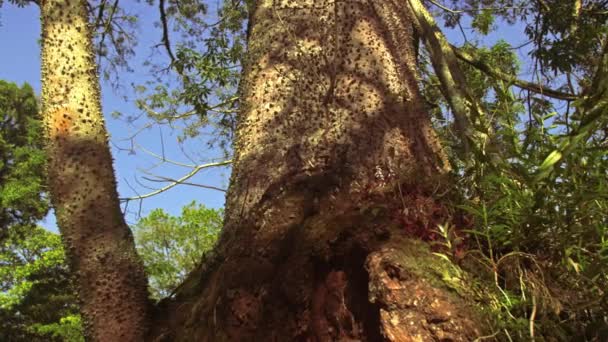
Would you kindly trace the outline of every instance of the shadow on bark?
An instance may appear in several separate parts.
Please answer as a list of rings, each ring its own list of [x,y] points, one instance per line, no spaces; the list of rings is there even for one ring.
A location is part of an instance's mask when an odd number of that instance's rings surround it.
[[[69,137],[64,133],[52,135],[48,156],[49,160],[48,181],[58,224],[71,268],[77,280],[82,311],[88,323],[87,331],[98,335],[90,337],[99,340],[116,339],[127,340],[132,336],[143,336],[148,326],[148,308],[150,304],[147,297],[147,282],[142,263],[135,252],[133,235],[125,222],[118,203],[110,153],[106,143],[76,135]]]
[[[250,59],[244,80],[243,103],[235,149],[237,154],[229,193],[224,231],[214,255],[189,277],[172,298],[161,301],[152,334],[156,341],[468,341],[481,334],[481,324],[472,301],[442,279],[442,273],[451,270],[422,243],[415,240],[393,221],[395,210],[402,210],[415,222],[438,220],[433,212],[415,213],[414,203],[401,203],[395,192],[397,188],[414,201],[418,198],[435,203],[434,190],[448,185],[444,158],[417,90],[413,36],[406,1],[357,1],[334,6],[337,36],[319,34],[320,28],[333,27],[322,20],[327,11],[322,0],[307,8],[258,8],[250,43]],[[303,54],[297,44],[320,45],[322,54]]]

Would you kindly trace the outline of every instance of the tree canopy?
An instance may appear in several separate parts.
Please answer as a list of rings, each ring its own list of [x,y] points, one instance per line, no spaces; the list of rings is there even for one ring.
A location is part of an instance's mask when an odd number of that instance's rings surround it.
[[[43,194],[44,162],[44,154],[41,149],[42,143],[42,129],[39,121],[37,100],[33,90],[27,83],[19,88],[16,84],[0,80],[0,238],[7,235],[10,228],[19,229],[15,226],[25,226],[33,224],[44,217],[48,210],[48,203]]]
[[[154,299],[159,300],[170,295],[176,288],[214,246],[220,232],[223,213],[193,202],[182,208],[182,214],[176,217],[168,214],[162,209],[153,210],[148,216],[144,217],[133,227],[137,249],[141,256],[148,272],[151,292]]]
[[[75,293],[64,258],[60,237],[36,225],[47,213],[49,206],[45,193],[44,180],[45,157],[41,139],[42,131],[39,119],[37,99],[32,88],[27,83],[20,87],[13,83],[0,80],[0,229],[0,322],[0,339],[13,341],[32,340],[61,340],[80,331]]]

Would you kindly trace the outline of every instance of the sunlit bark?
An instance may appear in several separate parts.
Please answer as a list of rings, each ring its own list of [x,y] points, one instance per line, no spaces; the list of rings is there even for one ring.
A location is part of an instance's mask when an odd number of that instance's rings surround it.
[[[76,0],[46,0],[41,2],[42,34],[42,97],[48,159],[48,180],[52,202],[72,268],[76,275],[83,313],[87,323],[87,333],[93,341],[141,341],[146,332],[149,309],[145,276],[142,265],[136,253],[131,233],[123,218],[120,210],[112,164],[100,102],[99,86],[86,9],[86,1]]]
[[[259,1],[252,12],[247,65],[241,91],[242,100],[235,150],[235,160],[228,198],[224,233],[215,254],[179,288],[175,298],[164,302],[153,333],[160,340],[205,341],[308,341],[385,340],[394,341],[471,340],[481,332],[474,310],[437,278],[438,257],[431,254],[424,244],[415,240],[446,218],[441,202],[433,197],[438,189],[445,188],[447,164],[419,94],[412,17],[406,0],[364,0],[352,1],[310,0]],[[409,222],[407,227],[394,221]]]

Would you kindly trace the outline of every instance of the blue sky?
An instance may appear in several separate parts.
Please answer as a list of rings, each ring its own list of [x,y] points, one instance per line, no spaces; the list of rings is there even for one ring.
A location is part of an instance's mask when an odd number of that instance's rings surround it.
[[[26,82],[32,85],[36,92],[40,93],[40,53],[39,38],[40,32],[39,11],[36,6],[18,8],[6,2],[0,10],[0,40],[5,48],[0,55],[0,79],[14,82],[20,84]],[[136,57],[130,61],[135,73],[121,73],[120,78],[123,88],[116,92],[108,82],[101,81],[102,93],[102,106],[112,141],[115,145],[127,147],[129,143],[124,140],[145,123],[141,121],[132,127],[124,121],[113,119],[110,114],[116,110],[128,115],[137,115],[142,114],[130,100],[125,101],[122,95],[133,98],[129,85],[133,82],[142,83],[147,77],[148,70],[140,65],[147,61],[165,62],[163,54],[150,48],[160,42],[160,31],[154,27],[154,22],[157,18],[157,8],[140,3],[128,10],[139,17],[140,24],[138,32],[139,43],[136,49]],[[121,197],[128,197],[137,195],[131,188],[135,188],[140,195],[151,191],[138,185],[138,181],[152,187],[159,187],[164,184],[147,182],[141,178],[144,174],[139,170],[148,170],[158,175],[173,178],[179,178],[188,172],[187,168],[173,167],[167,164],[153,168],[158,161],[141,151],[133,155],[125,151],[120,151],[112,145],[118,188]],[[141,204],[141,215],[145,215],[155,208],[162,208],[173,214],[179,214],[183,206],[194,200],[214,208],[224,207],[224,193],[191,186],[178,186],[167,192],[145,199]],[[161,133],[166,157],[189,164],[194,163],[182,153],[177,142],[177,133],[165,128],[160,129],[156,127],[142,132],[137,138],[137,143],[156,153],[161,154]],[[226,188],[230,172],[228,168],[204,170],[190,180],[192,182]],[[209,150],[202,140],[196,140],[184,145],[185,152],[198,164],[221,156],[220,151]],[[131,224],[138,220],[139,202],[130,202],[126,219]],[[54,217],[51,213],[42,225],[52,230],[56,230]]]

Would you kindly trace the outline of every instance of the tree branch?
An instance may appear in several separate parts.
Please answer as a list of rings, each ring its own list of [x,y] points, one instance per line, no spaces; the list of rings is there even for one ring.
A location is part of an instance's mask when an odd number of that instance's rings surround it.
[[[163,31],[162,36],[162,41],[165,48],[171,60],[171,64],[175,63],[176,59],[172,51],[170,43],[169,38],[168,24],[165,9],[165,0],[159,0],[159,4],[160,18],[162,26]]]
[[[455,46],[451,45],[452,50],[457,58],[469,64],[490,76],[511,83],[517,87],[541,94],[545,96],[557,99],[570,101],[575,100],[580,97],[573,94],[563,92],[545,87],[543,85],[522,80],[498,70],[492,67],[476,56],[470,54]]]
[[[458,135],[461,141],[465,156],[469,154],[471,148],[470,144],[472,140],[475,149],[484,154],[485,144],[489,136],[489,126],[485,121],[485,114],[468,88],[463,74],[458,65],[457,60],[446,38],[438,27],[433,17],[419,0],[407,0],[414,15],[414,23],[429,52],[432,64],[441,85],[441,91],[453,112]],[[471,128],[471,123],[477,125],[475,129]]]
[[[154,176],[158,179],[154,179],[146,177],[141,177],[149,181],[154,182],[172,182],[174,183],[179,182],[179,184],[183,185],[187,185],[199,187],[218,191],[222,192],[226,192],[227,190],[225,189],[213,186],[195,183],[189,182],[180,181],[173,178],[161,176]]]
[[[166,113],[168,112],[159,112],[154,110],[143,101],[137,101],[137,105],[147,113],[150,117],[161,120],[165,120],[169,121],[183,119],[193,116],[197,114],[205,114],[200,112],[195,109],[190,110],[183,113],[171,114]],[[238,96],[234,96],[210,107],[205,108],[206,111],[211,111],[225,113],[230,113],[235,112],[230,110],[222,110],[221,107],[231,104],[238,100],[239,98]]]
[[[514,10],[521,9],[519,10],[525,9],[530,7],[526,6],[510,6],[488,7],[472,8],[466,9],[462,9],[456,10],[448,7],[435,0],[427,0],[432,4],[444,11],[453,14],[460,14],[465,13],[480,12],[486,10],[496,11],[503,10],[510,10],[510,9]]]
[[[170,179],[171,183],[161,188],[146,194],[132,197],[124,198],[120,198],[121,201],[142,200],[149,197],[159,194],[168,190],[174,187],[179,184],[182,184],[202,170],[208,168],[228,165],[232,163],[232,160],[228,160],[226,161],[218,162],[199,165],[195,167],[192,171],[180,178],[175,180],[171,180]],[[221,191],[225,191],[222,188]]]

